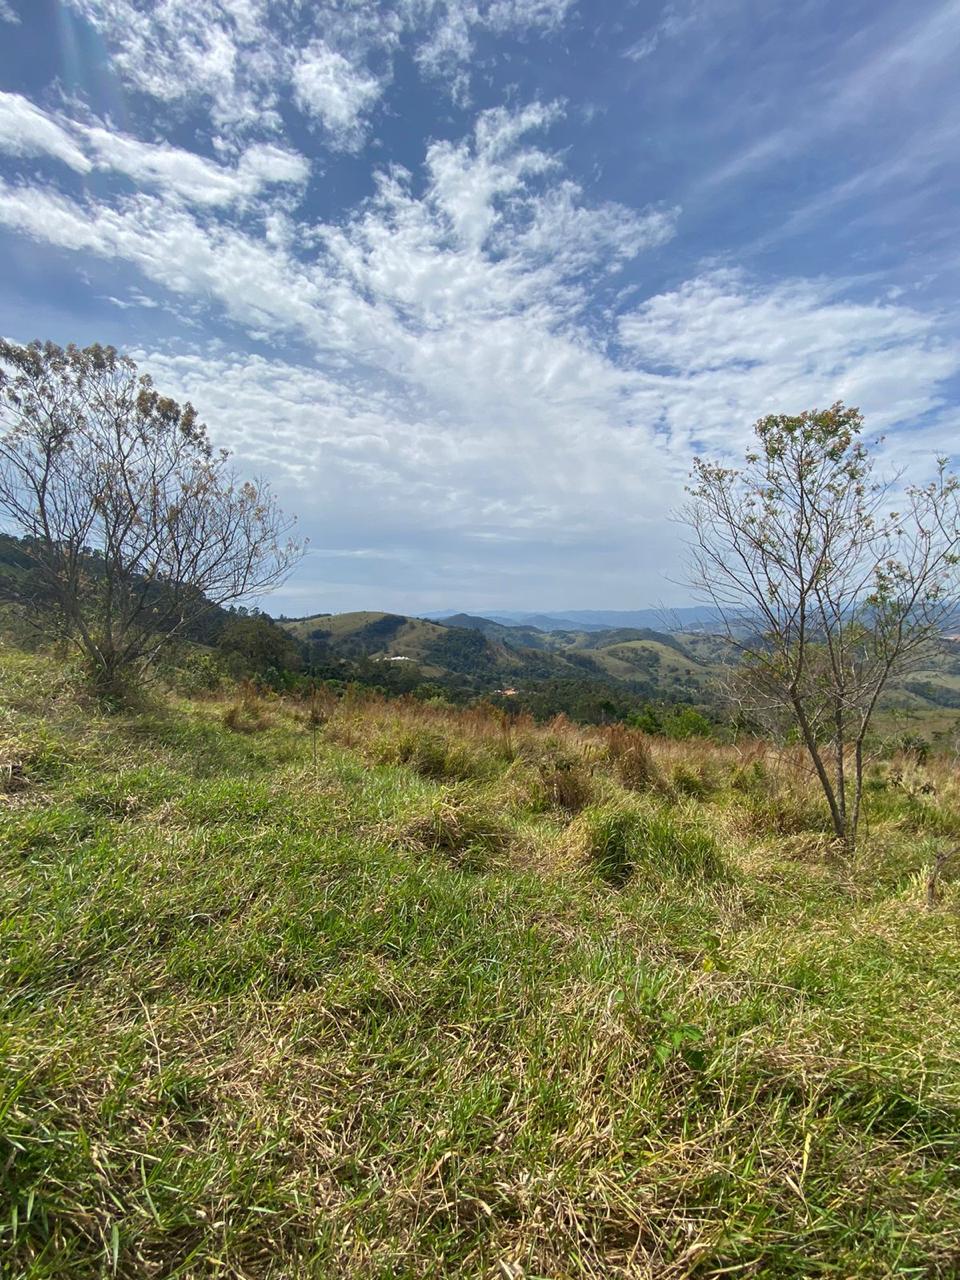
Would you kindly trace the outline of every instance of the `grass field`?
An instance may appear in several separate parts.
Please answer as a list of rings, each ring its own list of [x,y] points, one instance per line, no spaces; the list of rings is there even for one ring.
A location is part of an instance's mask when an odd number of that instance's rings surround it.
[[[960,886],[948,875],[928,907],[926,869],[960,832],[960,786],[953,766],[894,760],[871,771],[867,833],[855,864],[836,857],[801,760],[765,747],[659,742],[629,731],[507,725],[493,715],[369,701],[293,705],[253,697],[190,703],[160,696],[138,714],[106,716],[84,702],[50,662],[6,653],[0,659],[0,893],[2,897],[0,1079],[0,1274],[7,1278],[182,1277],[306,1278],[537,1277],[954,1277],[960,1274],[960,1003],[957,998]]]

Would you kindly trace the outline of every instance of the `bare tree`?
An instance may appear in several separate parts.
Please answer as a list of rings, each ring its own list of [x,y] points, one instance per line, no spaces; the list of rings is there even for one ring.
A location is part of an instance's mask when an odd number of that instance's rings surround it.
[[[900,487],[899,478],[877,479],[874,458],[860,439],[863,419],[857,410],[838,403],[827,410],[766,417],[756,424],[757,447],[747,454],[742,470],[698,458],[682,514],[692,530],[689,580],[700,596],[715,607],[722,631],[739,662],[739,684],[767,717],[784,716],[795,726],[809,754],[828,805],[834,832],[849,852],[855,847],[861,808],[865,741],[881,695],[891,682],[930,653],[956,609],[960,558],[960,497],[957,479],[939,458],[930,484]]]
[[[19,533],[32,566],[27,587],[13,585],[7,594],[29,608],[41,627],[78,647],[100,689],[114,693],[132,669],[150,665],[164,645],[210,608],[264,592],[282,581],[302,552],[289,537],[294,522],[283,515],[265,483],[241,482],[231,468],[227,451],[214,451],[193,407],[161,396],[131,360],[109,347],[61,348],[51,343],[22,346],[0,340],[0,513],[9,532]]]

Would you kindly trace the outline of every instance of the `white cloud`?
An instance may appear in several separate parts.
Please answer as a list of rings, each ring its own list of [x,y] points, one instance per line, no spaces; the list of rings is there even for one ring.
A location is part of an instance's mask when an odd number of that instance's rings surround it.
[[[620,321],[620,335],[633,357],[633,368],[656,371],[646,397],[662,403],[662,420],[678,450],[739,451],[755,419],[766,413],[794,412],[840,399],[861,407],[873,431],[915,425],[917,420],[942,408],[944,400],[939,387],[960,369],[960,351],[940,339],[937,319],[900,304],[844,299],[842,282],[787,280],[764,286],[737,272],[719,272],[689,281],[677,289],[652,298]]]
[[[559,28],[573,5],[574,0],[408,0],[406,7],[409,17],[426,32],[416,50],[416,61],[427,74],[446,78],[455,97],[463,100],[469,80],[465,70],[473,55],[476,32],[485,30],[497,33],[510,31],[522,34],[534,30],[547,31]]]
[[[305,530],[326,546],[333,534],[344,551],[363,545],[404,560],[403,593],[392,596],[374,562],[368,580],[355,566],[335,572],[330,564],[307,566],[328,607],[408,607],[412,594],[423,608],[446,603],[469,583],[472,600],[504,598],[513,575],[535,581],[538,598],[558,602],[584,574],[600,596],[634,582],[640,600],[663,596],[663,573],[677,562],[677,532],[668,519],[695,451],[740,453],[759,414],[825,405],[840,397],[863,407],[871,430],[891,427],[891,456],[917,438],[912,425],[926,414],[922,444],[931,455],[950,441],[951,423],[938,410],[937,384],[960,370],[960,354],[937,343],[935,323],[906,308],[842,301],[820,283],[796,281],[767,286],[727,272],[699,279],[651,299],[623,322],[634,358],[613,359],[579,334],[559,334],[535,308],[486,320],[467,315],[407,343],[394,330],[375,369],[363,373],[329,364],[322,370],[254,356],[143,352],[143,360],[163,387],[198,404],[218,438],[236,449],[244,463],[287,476],[285,500],[304,514]]]
[[[960,0],[941,0],[878,47],[864,48],[871,30],[869,26],[835,49],[835,55],[803,89],[796,108],[787,113],[788,122],[753,141],[720,163],[702,182],[705,189],[740,180],[746,174],[773,162],[788,160],[798,152],[839,131],[852,136],[865,126],[876,127],[877,119],[889,114],[900,132],[908,126],[913,112],[917,112],[916,129],[911,131],[911,146],[923,153],[926,149],[929,130],[942,134],[938,117],[944,102],[936,87],[954,75],[960,47]],[[945,148],[942,156],[952,158],[953,148]],[[905,7],[903,11],[914,18],[915,8]]]
[[[947,431],[937,387],[960,369],[960,356],[937,341],[937,321],[900,304],[846,299],[843,285],[804,280],[763,283],[731,272],[704,275],[652,297],[622,317],[612,343],[609,317],[598,325],[595,300],[617,266],[674,234],[677,211],[592,204],[548,145],[530,139],[558,119],[558,106],[536,104],[482,113],[468,138],[429,144],[417,175],[395,168],[379,173],[376,193],[341,221],[307,226],[265,198],[234,213],[232,190],[257,191],[259,182],[303,180],[304,161],[268,143],[247,149],[231,167],[76,124],[65,134],[91,163],[115,166],[151,190],[118,199],[77,201],[40,186],[0,184],[0,223],[49,245],[131,265],[155,286],[275,344],[275,358],[226,353],[207,342],[201,349],[141,353],[163,389],[193,398],[219,439],[234,446],[244,463],[278,476],[326,546],[334,531],[349,546],[405,548],[431,537],[443,545],[443,568],[431,567],[429,555],[411,553],[425,604],[470,574],[536,573],[562,596],[564,576],[583,570],[598,586],[648,572],[637,588],[649,597],[674,554],[675,532],[665,520],[695,450],[739,450],[760,413],[797,410],[842,398],[862,406],[876,429],[923,418],[930,442]],[[313,353],[300,364],[281,352],[286,344]],[[477,543],[494,549],[478,571]],[[650,569],[632,566],[642,546]]]
[[[202,102],[208,104],[212,121],[217,127],[240,132],[277,128],[276,88],[285,60],[284,50],[269,27],[267,0],[159,0],[146,7],[129,0],[66,0],[104,35],[112,51],[112,66],[133,88],[171,106]]]
[[[333,145],[340,149],[352,150],[361,144],[363,136],[362,122],[369,109],[381,95],[383,86],[377,78],[356,67],[342,55],[320,41],[315,41],[304,50],[294,66],[292,78],[296,103],[302,110],[322,121]]]
[[[635,62],[639,62],[651,56],[663,42],[676,38],[686,32],[697,22],[701,15],[700,4],[687,2],[687,4],[667,3],[662,12],[658,21],[648,32],[625,51],[623,56]]]
[[[78,133],[85,139],[98,167],[124,174],[140,185],[160,187],[166,196],[174,195],[199,205],[221,206],[258,193],[263,187],[273,184],[303,185],[309,176],[309,162],[297,153],[273,145],[255,145],[242,152],[236,168],[227,168],[189,151],[161,144],[151,144],[99,127],[77,126]]]
[[[65,128],[47,113],[20,95],[0,91],[0,151],[19,157],[48,155],[61,161],[79,173],[90,172],[92,164]]]
[[[47,113],[20,95],[0,92],[0,150],[18,157],[47,155],[62,162],[83,175],[95,169],[121,173],[140,185],[160,187],[167,197],[177,197],[202,206],[223,206],[253,196],[270,184],[302,186],[309,177],[310,164],[299,154],[275,145],[257,144],[242,152],[236,167],[226,167],[189,151],[164,144],[148,143],[100,125],[71,121],[64,115]]]
[[[160,0],[146,7],[135,0],[65,0],[101,33],[112,53],[112,65],[132,87],[173,108],[205,105],[215,127],[234,137],[280,130],[280,97],[289,92],[304,111],[321,120],[335,149],[352,149],[360,144],[369,115],[392,77],[392,58],[404,43],[424,74],[447,82],[455,96],[463,100],[477,31],[529,33],[557,30],[575,0],[385,0],[375,5],[323,0],[310,4],[272,4],[265,0]]]
[[[14,11],[7,0],[0,0],[0,22],[4,22],[16,25],[20,23],[21,19]]]

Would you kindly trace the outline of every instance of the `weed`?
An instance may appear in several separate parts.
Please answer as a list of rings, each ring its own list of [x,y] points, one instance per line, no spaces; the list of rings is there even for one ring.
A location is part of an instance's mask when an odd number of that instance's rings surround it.
[[[717,784],[703,765],[694,768],[684,764],[678,764],[673,767],[670,777],[670,783],[673,791],[682,796],[703,800],[713,793],[717,788]]]
[[[244,682],[236,701],[229,706],[223,716],[223,724],[232,732],[249,734],[262,732],[269,727],[270,721],[262,701],[251,683]]]
[[[569,814],[577,813],[593,800],[595,793],[595,788],[592,777],[583,765],[575,762],[561,759],[541,762],[539,766],[539,776],[548,804]]]

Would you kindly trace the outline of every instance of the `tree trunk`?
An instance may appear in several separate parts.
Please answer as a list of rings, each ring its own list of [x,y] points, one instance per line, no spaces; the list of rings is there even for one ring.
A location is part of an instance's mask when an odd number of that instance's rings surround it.
[[[816,772],[828,804],[836,837],[846,845],[847,841],[846,823],[837,803],[837,799],[816,743],[816,740],[801,700],[792,693],[791,698],[798,723],[801,729],[806,747],[815,767]]]

